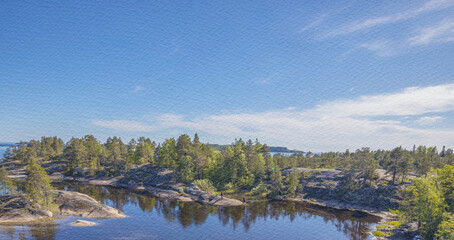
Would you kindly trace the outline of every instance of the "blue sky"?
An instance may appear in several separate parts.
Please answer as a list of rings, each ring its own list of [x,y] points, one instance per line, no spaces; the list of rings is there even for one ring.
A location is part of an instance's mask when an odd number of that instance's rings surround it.
[[[454,0],[427,0],[423,1],[303,1],[148,1],[137,2],[117,1],[3,1],[0,5],[0,98],[0,141],[16,141],[56,135],[66,140],[91,133],[103,141],[106,137],[115,135],[127,140],[132,137],[147,136],[158,142],[183,133],[193,134],[198,131],[202,141],[213,143],[230,143],[236,138],[256,138],[271,145],[281,145],[302,150],[323,151],[340,151],[368,146],[372,148],[389,148],[400,145],[407,147],[417,144],[454,147],[454,14]]]

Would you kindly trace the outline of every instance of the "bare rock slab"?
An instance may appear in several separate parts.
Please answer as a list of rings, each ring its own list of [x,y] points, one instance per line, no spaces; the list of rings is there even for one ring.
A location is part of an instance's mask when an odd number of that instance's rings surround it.
[[[62,216],[77,216],[89,218],[120,218],[127,217],[117,209],[102,204],[87,195],[81,193],[75,192],[58,190],[57,192],[56,190],[57,198],[54,200],[60,205],[59,209]]]
[[[78,220],[76,221],[71,223],[71,226],[78,227],[82,227],[95,226],[99,224],[97,223],[84,220]]]

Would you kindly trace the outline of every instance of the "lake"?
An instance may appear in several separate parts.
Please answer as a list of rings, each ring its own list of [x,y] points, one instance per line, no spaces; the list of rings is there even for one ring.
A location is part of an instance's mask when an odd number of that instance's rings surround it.
[[[129,217],[121,219],[90,219],[71,217],[59,219],[51,223],[28,226],[0,226],[0,239],[60,239],[64,240],[73,239],[122,239],[126,240],[145,239],[306,239],[318,239],[322,240],[331,239],[352,239],[357,240],[370,239],[366,232],[378,222],[380,218],[356,212],[330,209],[322,209],[300,203],[259,200],[251,202],[246,206],[234,207],[217,207],[201,205],[196,203],[185,203],[157,198],[145,193],[137,193],[124,189],[110,187],[86,185],[78,183],[63,183],[55,186],[60,189],[73,190],[88,194],[104,204],[117,208],[124,212]],[[73,227],[68,224],[78,219],[82,219],[100,223],[97,227]]]
[[[0,159],[2,159],[5,152],[8,147],[4,146],[0,146]]]

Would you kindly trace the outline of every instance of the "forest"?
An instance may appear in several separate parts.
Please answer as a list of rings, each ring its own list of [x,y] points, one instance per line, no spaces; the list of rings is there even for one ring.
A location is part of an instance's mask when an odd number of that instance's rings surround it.
[[[292,196],[301,189],[300,180],[304,176],[296,172],[283,177],[281,170],[294,168],[327,169],[338,169],[351,174],[354,178],[353,182],[361,188],[374,187],[378,169],[384,169],[392,177],[391,186],[411,182],[407,179],[410,174],[417,177],[402,193],[405,197],[401,204],[400,217],[402,222],[416,221],[420,224],[423,235],[428,239],[445,239],[454,235],[454,155],[452,149],[444,147],[439,151],[436,147],[416,146],[409,150],[399,147],[389,150],[372,150],[368,148],[362,148],[355,151],[316,153],[308,152],[298,152],[290,155],[277,153],[273,155],[267,145],[257,141],[239,139],[224,148],[216,148],[209,144],[200,142],[197,133],[192,139],[187,133],[176,138],[169,138],[161,143],[157,143],[148,138],[131,139],[127,144],[117,137],[109,137],[104,144],[91,135],[72,139],[66,143],[58,137],[43,137],[39,140],[21,142],[8,148],[4,155],[5,161],[16,161],[20,164],[29,168],[28,172],[40,172],[37,176],[45,181],[47,186],[49,181],[38,164],[44,162],[63,162],[65,166],[65,174],[74,177],[107,177],[122,176],[132,169],[145,164],[151,164],[157,167],[175,169],[175,180],[187,184],[195,182],[200,188],[222,191],[233,189],[240,189],[259,192],[266,188],[269,195],[281,195]],[[28,184],[29,192],[39,195],[39,191],[32,191],[40,186],[33,186],[33,180]],[[10,186],[11,182],[5,180],[3,186]],[[6,179],[4,169],[2,169],[2,179]],[[42,200],[47,202],[45,196],[39,196]]]

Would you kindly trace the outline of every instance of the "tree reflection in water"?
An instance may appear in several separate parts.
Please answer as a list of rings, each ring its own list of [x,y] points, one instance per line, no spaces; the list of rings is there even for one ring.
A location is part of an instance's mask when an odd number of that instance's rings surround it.
[[[5,225],[0,225],[0,233],[5,236],[7,236],[11,239],[27,239],[27,236],[31,236],[37,240],[54,240],[57,232],[59,231],[58,226],[53,219],[40,222],[21,226]],[[16,233],[17,231],[17,235],[15,235]]]
[[[379,218],[359,212],[354,212],[346,210],[329,209],[325,209],[311,205],[286,201],[270,201],[262,200],[251,202],[247,206],[231,207],[220,207],[208,206],[195,203],[187,203],[156,198],[145,192],[139,193],[120,188],[87,185],[78,183],[64,183],[56,185],[58,188],[63,189],[81,192],[89,195],[101,202],[112,206],[123,211],[124,204],[132,204],[139,207],[142,211],[151,212],[155,212],[164,216],[166,220],[172,222],[176,220],[184,227],[203,224],[209,216],[217,216],[220,222],[224,225],[231,224],[234,229],[241,223],[247,232],[258,220],[274,219],[278,220],[283,217],[287,217],[292,221],[297,217],[308,219],[322,217],[324,222],[334,225],[338,231],[343,233],[351,239],[356,240],[366,239],[370,224],[379,222]]]

